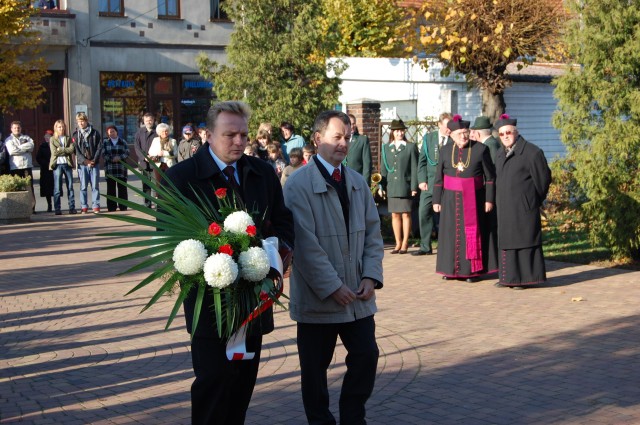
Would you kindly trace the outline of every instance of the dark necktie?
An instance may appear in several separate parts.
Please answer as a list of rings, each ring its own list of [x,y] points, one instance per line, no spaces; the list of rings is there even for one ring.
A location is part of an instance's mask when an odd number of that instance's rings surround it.
[[[442,136],[440,142],[440,146],[441,146],[445,145],[446,141],[446,140],[445,136]]]
[[[241,191],[240,187],[235,177],[235,168],[232,166],[226,166],[223,171],[224,173],[227,177],[228,182],[231,188],[240,196],[242,192]]]
[[[341,179],[341,174],[339,169],[337,168],[335,168],[332,174],[332,177],[335,182],[340,183],[342,178]]]

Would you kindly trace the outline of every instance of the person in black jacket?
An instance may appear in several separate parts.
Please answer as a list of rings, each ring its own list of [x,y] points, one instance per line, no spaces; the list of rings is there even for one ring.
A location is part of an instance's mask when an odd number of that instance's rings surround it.
[[[92,204],[92,209],[95,214],[100,213],[100,192],[99,188],[100,172],[100,160],[103,149],[103,141],[99,132],[92,127],[89,123],[88,117],[85,113],[81,112],[76,115],[76,122],[78,127],[72,136],[72,143],[74,144],[78,167],[78,172],[80,183],[80,197],[82,213],[88,213],[88,199],[87,192],[88,184],[91,184],[92,192],[91,200]]]
[[[271,166],[261,159],[244,155],[244,150],[248,142],[248,121],[250,112],[245,103],[230,101],[216,104],[209,110],[207,118],[208,143],[191,157],[167,169],[164,184],[171,181],[179,191],[193,201],[198,202],[198,197],[205,197],[217,206],[214,189],[226,187],[240,197],[249,212],[257,212],[254,219],[262,237],[277,236],[281,242],[293,247],[294,238],[292,213],[285,207],[281,185]],[[253,360],[229,361],[226,356],[225,342],[217,333],[212,304],[213,298],[207,290],[196,329],[191,329],[196,299],[195,291],[191,291],[184,303],[184,307],[187,329],[192,336],[191,349],[195,379],[191,388],[192,424],[243,424],[256,380],[260,356],[262,336],[274,330],[272,309],[261,314],[256,326],[250,327],[246,338],[247,350],[256,352]]]
[[[36,161],[40,167],[40,196],[46,198],[47,204],[47,212],[52,212],[52,198],[54,194],[54,180],[53,171],[49,167],[51,156],[51,151],[49,142],[53,134],[53,130],[47,130],[44,136],[44,140],[39,147],[36,156]]]
[[[138,167],[141,173],[147,178],[153,181],[154,179],[153,169],[149,163],[145,158],[148,154],[149,149],[154,138],[158,136],[155,130],[155,116],[151,113],[145,113],[143,117],[144,126],[138,129],[135,135],[134,142],[134,146],[138,163]],[[151,189],[144,181],[142,187],[145,194],[151,195]],[[152,202],[145,198],[144,202],[147,207],[152,207]]]
[[[526,141],[518,132],[516,127],[517,121],[505,114],[495,123],[503,146],[498,151],[496,157],[496,175],[499,264],[499,281],[495,285],[499,287],[509,287],[520,289],[546,281],[546,271],[542,247],[542,235],[540,209],[547,195],[551,181],[551,173],[543,151],[533,144]]]

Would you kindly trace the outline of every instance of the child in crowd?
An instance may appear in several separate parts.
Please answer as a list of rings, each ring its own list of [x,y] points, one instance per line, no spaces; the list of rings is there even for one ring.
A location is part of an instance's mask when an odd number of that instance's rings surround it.
[[[258,149],[258,145],[254,143],[250,143],[245,147],[244,154],[248,156],[258,157],[257,151]]]
[[[283,171],[281,177],[281,183],[283,187],[287,179],[294,171],[298,169],[303,165],[302,160],[303,162],[303,152],[301,148],[293,148],[289,155],[290,161],[290,165],[286,166]]]
[[[260,129],[257,134],[256,141],[258,145],[257,154],[258,157],[266,161],[270,160],[269,159],[269,155],[267,149],[268,146],[272,144],[271,134],[265,129]]]
[[[311,144],[307,144],[303,146],[302,151],[302,157],[303,155],[302,161],[302,165],[306,165],[311,158],[316,152],[315,146]]]
[[[281,177],[283,169],[286,167],[286,163],[281,152],[280,143],[273,142],[267,146],[268,158],[267,162],[271,164],[276,172],[279,178]]]

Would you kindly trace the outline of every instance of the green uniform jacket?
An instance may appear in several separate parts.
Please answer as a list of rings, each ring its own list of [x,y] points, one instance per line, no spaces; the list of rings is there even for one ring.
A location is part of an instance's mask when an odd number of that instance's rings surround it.
[[[367,136],[355,133],[350,143],[348,153],[343,163],[363,176],[368,185],[370,183],[371,174],[372,168],[372,160],[369,140]]]
[[[417,164],[419,155],[417,146],[414,143],[408,142],[398,150],[390,143],[383,144],[383,158],[381,166],[381,170],[382,180],[381,184],[383,188],[387,193],[387,197],[398,198],[410,197],[412,191],[418,191],[418,187]]]
[[[424,135],[423,140],[422,149],[419,156],[418,165],[418,182],[420,183],[427,182],[428,187],[427,191],[432,194],[436,168],[438,164],[440,156],[439,137],[439,131],[434,131]]]
[[[485,145],[489,148],[490,152],[491,159],[495,166],[495,164],[497,151],[503,146],[501,144],[495,137],[491,136],[490,137],[486,139],[483,143]]]

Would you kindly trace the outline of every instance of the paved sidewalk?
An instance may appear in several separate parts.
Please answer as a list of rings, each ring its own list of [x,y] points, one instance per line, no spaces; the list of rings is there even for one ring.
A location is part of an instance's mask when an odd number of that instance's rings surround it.
[[[443,281],[434,272],[435,256],[387,255],[384,289],[378,292],[377,336],[381,352],[375,391],[368,405],[369,424],[640,424],[640,273],[548,262],[550,281],[547,286],[519,291],[492,287],[493,279],[477,283]],[[189,391],[192,375],[188,338],[181,314],[167,332],[162,331],[173,301],[167,297],[143,314],[138,314],[151,295],[151,290],[123,296],[143,275],[115,276],[125,265],[106,261],[124,252],[103,249],[114,241],[96,234],[128,226],[99,215],[58,216],[39,212],[29,224],[0,226],[0,424],[189,424]],[[305,424],[300,394],[295,326],[285,311],[276,313],[276,331],[266,337],[258,380],[246,424]],[[337,402],[344,365],[344,351],[340,346],[329,373],[333,410],[337,412]]]

